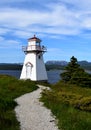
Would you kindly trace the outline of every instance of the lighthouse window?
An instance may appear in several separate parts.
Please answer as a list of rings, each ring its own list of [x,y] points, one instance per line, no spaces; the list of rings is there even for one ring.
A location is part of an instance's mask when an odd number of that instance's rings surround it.
[[[40,59],[41,57],[39,54],[38,58]]]

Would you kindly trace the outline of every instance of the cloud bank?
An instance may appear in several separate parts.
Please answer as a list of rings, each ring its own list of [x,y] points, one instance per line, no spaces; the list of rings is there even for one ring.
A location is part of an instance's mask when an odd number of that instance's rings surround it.
[[[64,37],[73,37],[77,36],[78,37],[82,37],[91,39],[91,0],[2,0],[4,1],[0,1],[0,38],[1,46],[0,48],[13,48],[18,49],[21,45],[21,41],[27,39],[35,34],[37,34],[42,38],[58,39],[62,39]]]
[[[13,7],[9,6],[15,3],[15,5],[18,3],[16,2],[22,3],[20,2],[25,2],[25,0],[15,1],[11,1],[3,0],[5,1],[1,2],[0,3],[3,4],[2,8],[0,8],[0,34],[2,35],[9,32],[13,35],[21,37],[24,32],[28,37],[29,35],[29,33],[40,33],[48,35],[58,34],[59,35],[77,35],[81,34],[85,30],[91,29],[91,8],[90,10],[91,5],[91,1],[79,0],[80,1],[76,0],[72,1],[73,0],[58,0],[58,2],[53,1],[53,2],[49,0],[49,4],[48,5],[46,0],[46,2],[44,2],[46,9],[45,11],[45,9],[41,11],[41,9],[38,10],[36,7],[37,5],[33,8],[27,9],[23,7],[24,8],[18,8],[18,4],[17,6]],[[26,4],[30,4],[30,8],[32,6],[32,2],[35,0],[31,0],[30,2],[27,0],[26,0]],[[4,7],[5,3],[7,3],[10,5],[6,7]],[[43,0],[40,0],[37,4],[40,5],[40,2]],[[20,31],[21,33],[21,34],[19,33]],[[42,4],[43,6],[43,1]],[[85,33],[87,33],[86,31]]]

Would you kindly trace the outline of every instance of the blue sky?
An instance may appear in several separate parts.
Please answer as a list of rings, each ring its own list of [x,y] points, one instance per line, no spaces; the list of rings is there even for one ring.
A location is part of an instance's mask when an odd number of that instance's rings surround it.
[[[44,58],[45,62],[49,60],[64,60],[69,61],[71,57],[71,56],[75,56],[79,61],[84,60],[90,61],[91,63],[91,0],[4,0],[0,1],[0,63],[22,63],[24,60],[25,55],[22,51],[22,46],[26,46],[27,44],[27,39],[32,37],[34,34],[42,40],[42,45],[45,45],[47,48],[47,53],[44,54]]]

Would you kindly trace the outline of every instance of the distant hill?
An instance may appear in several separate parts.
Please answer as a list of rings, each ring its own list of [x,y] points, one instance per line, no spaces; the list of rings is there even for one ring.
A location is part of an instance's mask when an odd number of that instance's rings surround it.
[[[46,65],[58,65],[65,66],[69,63],[66,61],[48,61],[47,60]]]
[[[51,61],[52,60],[48,61],[45,63],[46,67],[47,70],[54,69],[64,69],[65,65],[66,67],[68,63],[67,61],[57,61],[53,60]],[[22,64],[20,63],[0,63],[0,70],[21,70],[22,68]],[[81,67],[87,70],[91,70],[91,62],[85,61],[78,61],[78,65],[79,63]]]
[[[91,65],[91,62],[85,61],[78,61],[79,64],[82,65],[86,66],[87,65]]]
[[[91,70],[91,62],[85,61],[79,61],[78,64],[79,62],[80,66],[84,68],[84,69]]]
[[[48,61],[45,63],[46,67],[47,70],[54,69],[64,69],[64,67],[69,63],[65,61]]]
[[[22,68],[22,64],[18,63],[0,63],[0,70],[21,70]]]
[[[57,61],[53,60],[55,61],[51,60],[53,61],[47,61],[46,64],[46,68],[49,69],[64,69],[65,65],[66,67],[68,63],[67,61]],[[78,61],[78,65],[79,63],[81,67],[88,70],[91,70],[91,62],[85,61]]]

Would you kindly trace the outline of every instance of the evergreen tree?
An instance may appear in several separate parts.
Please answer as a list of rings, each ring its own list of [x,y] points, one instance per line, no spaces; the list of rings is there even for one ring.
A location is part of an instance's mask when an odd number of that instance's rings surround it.
[[[69,63],[68,64],[65,68],[65,73],[64,71],[61,75],[62,80],[66,82],[71,80],[74,73],[78,71],[80,71],[84,72],[84,70],[80,68],[80,65],[78,63],[77,58],[76,58],[73,56],[72,56]]]
[[[72,56],[69,63],[68,64],[65,68],[65,71],[60,75],[62,80],[62,81],[67,82],[74,84],[76,84],[80,86],[87,87],[91,87],[91,75],[85,72],[83,68],[82,69],[78,63],[77,59],[73,56]]]

